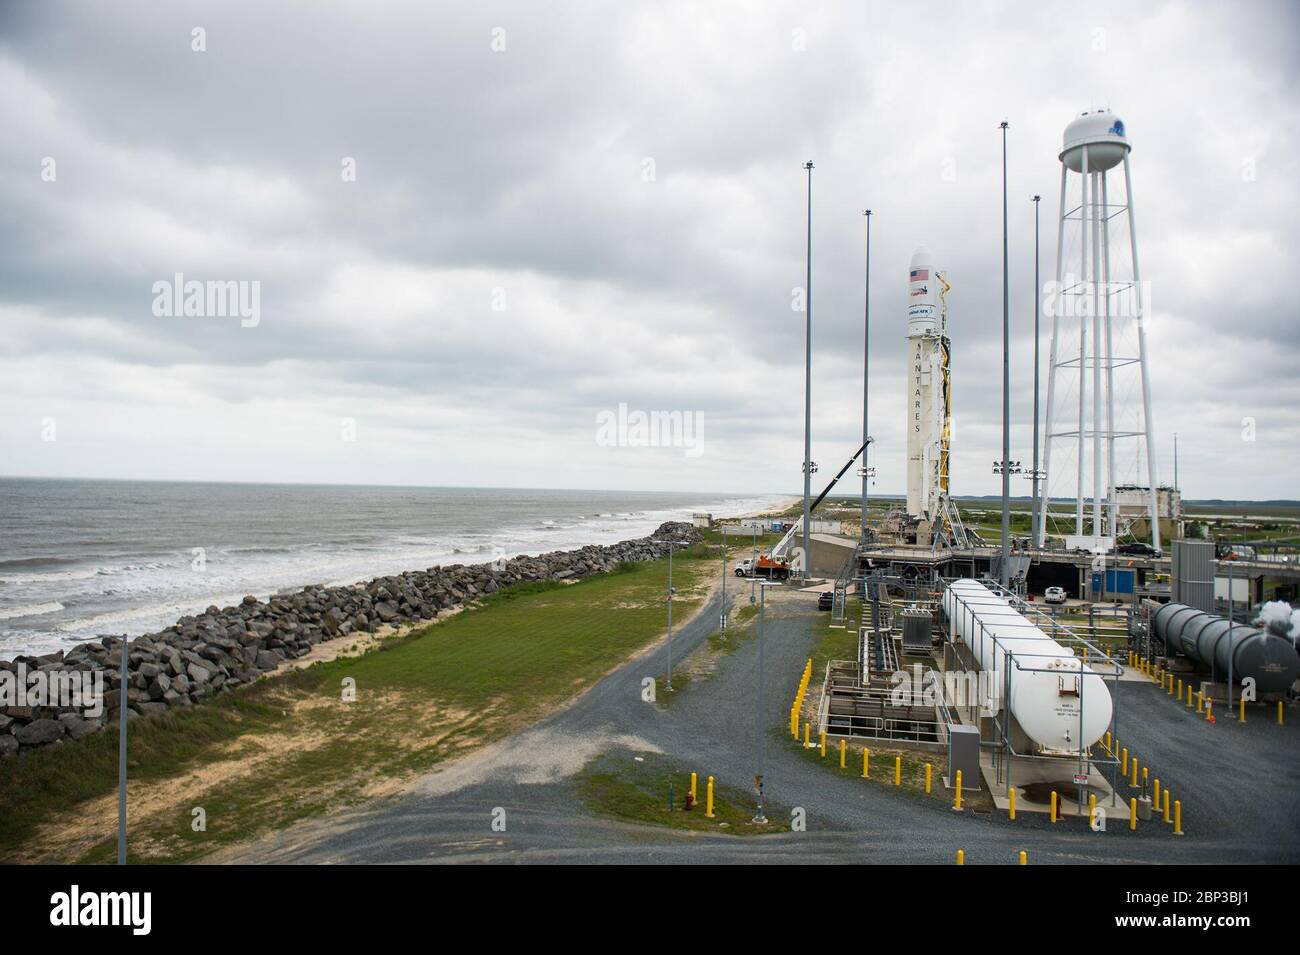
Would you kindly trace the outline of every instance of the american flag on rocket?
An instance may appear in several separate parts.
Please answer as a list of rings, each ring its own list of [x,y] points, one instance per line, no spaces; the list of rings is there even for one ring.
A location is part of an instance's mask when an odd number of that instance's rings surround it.
[[[914,269],[910,271],[910,281],[914,282],[919,281],[927,281],[929,278],[929,273],[928,269]]]

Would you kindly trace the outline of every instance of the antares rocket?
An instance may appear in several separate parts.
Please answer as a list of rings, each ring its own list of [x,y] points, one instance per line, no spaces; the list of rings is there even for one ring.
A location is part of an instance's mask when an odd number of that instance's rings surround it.
[[[918,520],[918,543],[930,543],[930,534],[942,534],[949,488],[949,453],[951,434],[950,344],[946,331],[946,295],[950,288],[942,272],[936,269],[933,256],[924,244],[914,251],[909,268],[908,293],[908,344],[907,513]]]

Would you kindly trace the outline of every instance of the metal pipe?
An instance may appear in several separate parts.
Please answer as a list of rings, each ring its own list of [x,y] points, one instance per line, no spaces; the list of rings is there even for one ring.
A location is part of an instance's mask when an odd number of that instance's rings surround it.
[[[1153,548],[1160,549],[1160,533],[1158,521],[1158,491],[1155,464],[1155,442],[1151,408],[1151,395],[1145,326],[1145,304],[1143,300],[1136,240],[1136,231],[1129,158],[1126,152],[1123,162],[1129,224],[1136,311],[1135,319],[1138,339],[1141,376],[1145,439],[1147,458]]]
[[[1107,177],[1104,171],[1100,176],[1102,203],[1101,227],[1102,271],[1104,314],[1105,394],[1106,422],[1106,454],[1108,473],[1107,483],[1108,521],[1108,533],[1113,541],[1118,539],[1118,505],[1115,492],[1116,485],[1114,376],[1113,325],[1110,306],[1110,250]]]
[[[1105,537],[1102,519],[1102,349],[1100,295],[1100,205],[1098,201],[1100,173],[1094,171],[1091,175],[1092,181],[1092,234],[1091,239],[1092,255],[1090,279],[1093,351],[1092,376],[1092,469],[1093,473],[1092,532],[1095,538]]]
[[[1076,520],[1076,535],[1082,536],[1084,524],[1084,493],[1085,412],[1087,349],[1087,322],[1082,307],[1079,311],[1080,337],[1077,430],[1077,455]],[[1084,295],[1083,288],[1088,276],[1088,196],[1089,154],[1088,149],[1085,145],[1082,150],[1082,160],[1080,222],[1081,233],[1080,250],[1080,274],[1079,278],[1080,298]]]

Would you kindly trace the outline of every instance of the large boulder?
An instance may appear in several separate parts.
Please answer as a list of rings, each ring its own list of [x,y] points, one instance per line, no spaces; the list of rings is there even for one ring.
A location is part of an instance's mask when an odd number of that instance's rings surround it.
[[[14,728],[13,735],[20,744],[28,746],[44,745],[62,738],[65,732],[65,726],[57,720],[49,719],[38,719]]]

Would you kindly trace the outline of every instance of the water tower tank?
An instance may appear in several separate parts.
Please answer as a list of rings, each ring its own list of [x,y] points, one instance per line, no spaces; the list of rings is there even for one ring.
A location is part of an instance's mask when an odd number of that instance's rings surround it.
[[[1063,139],[1063,148],[1058,158],[1071,172],[1082,172],[1082,147],[1088,146],[1088,165],[1090,173],[1109,170],[1121,162],[1130,149],[1123,120],[1104,107],[1083,112],[1067,125]]]

